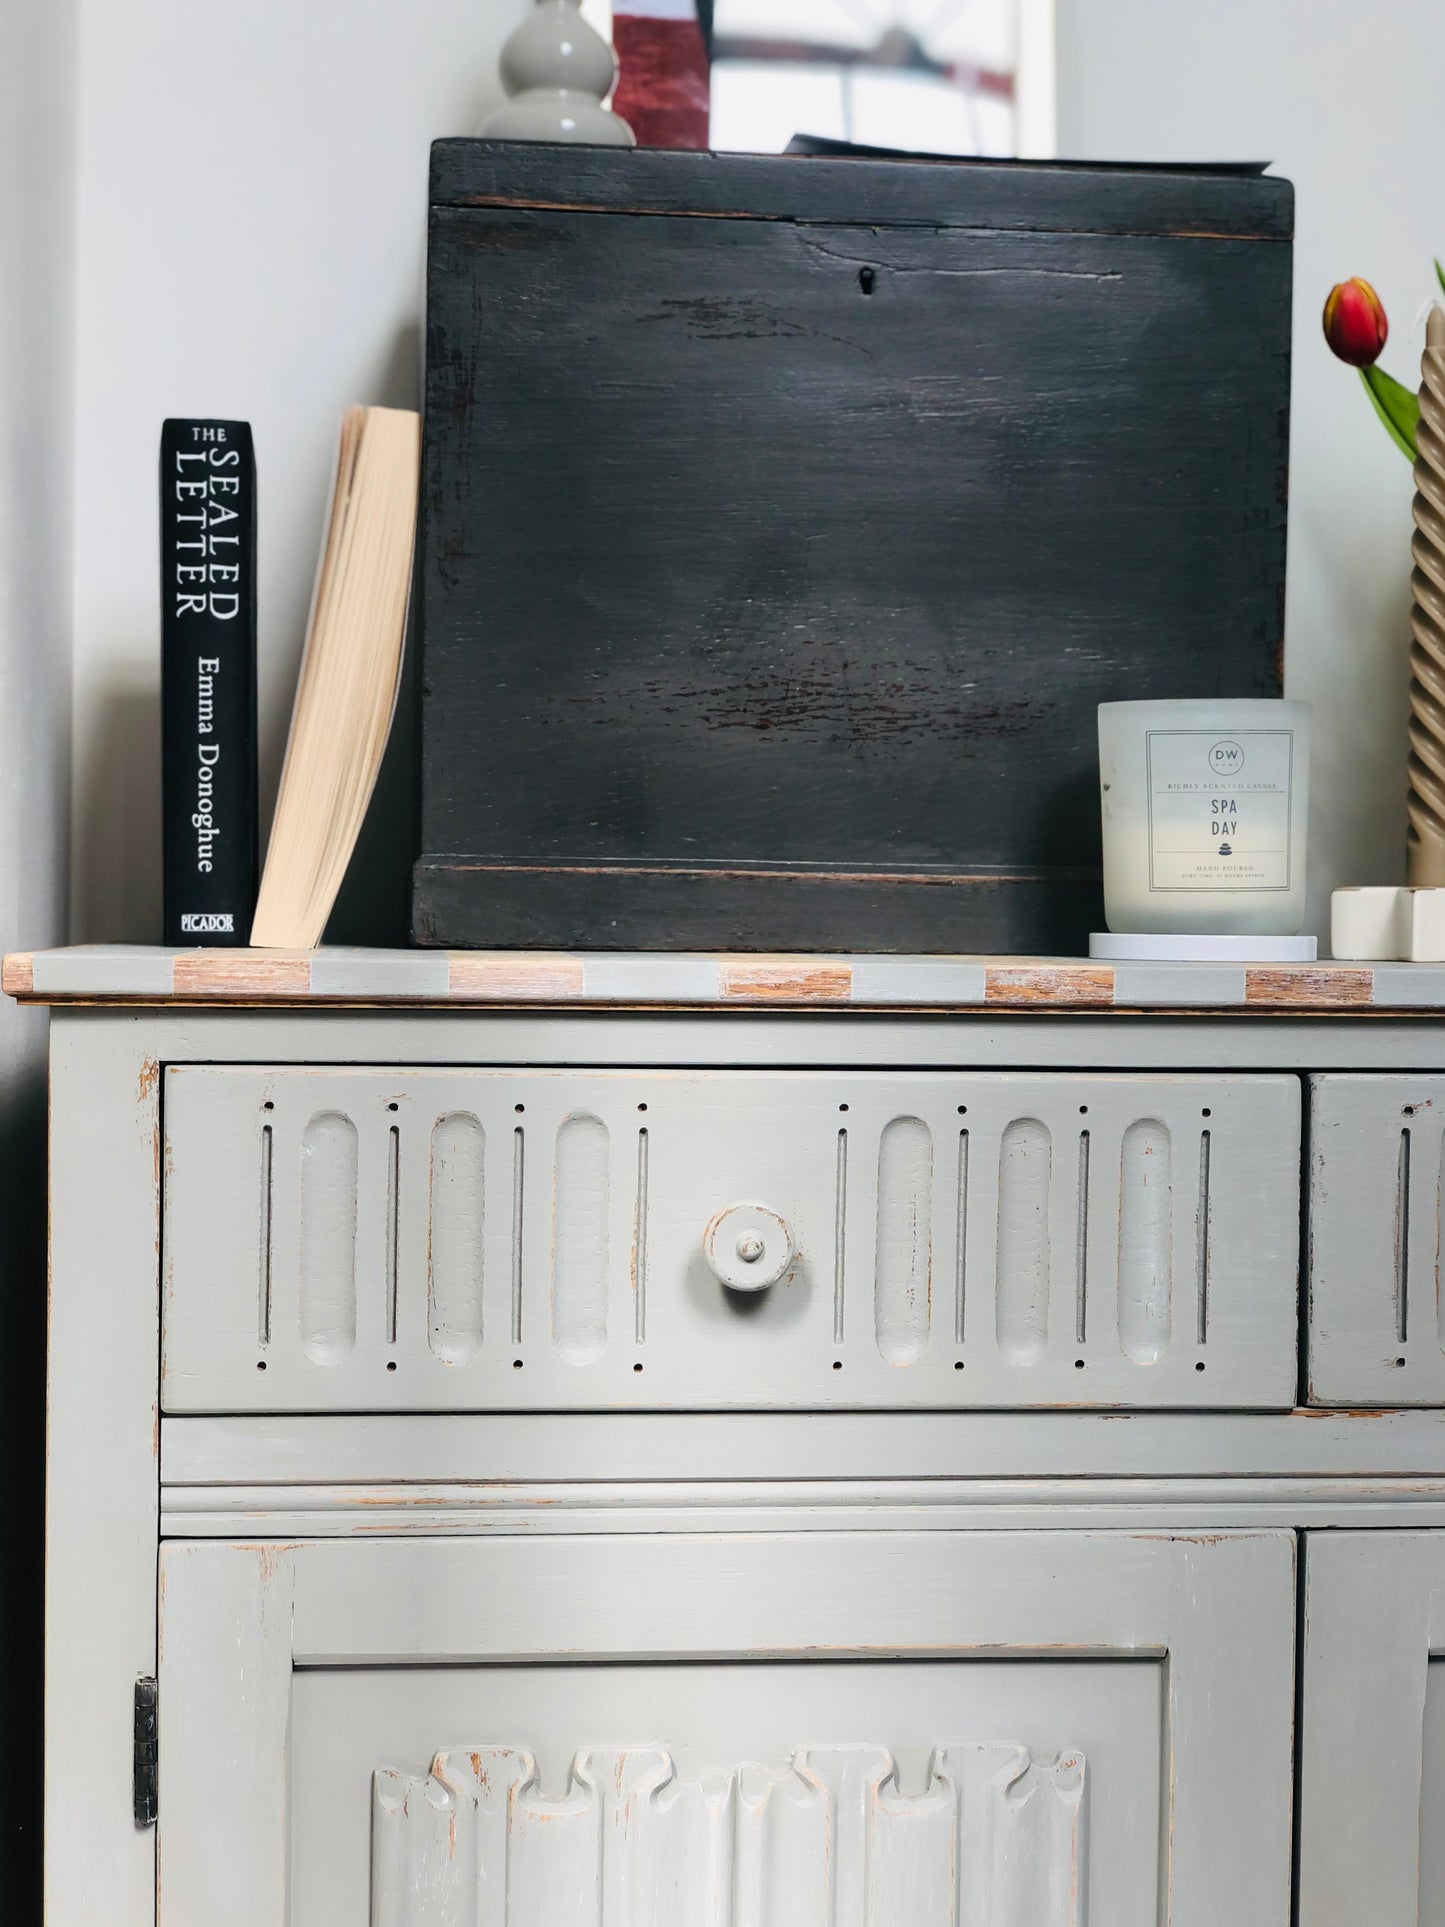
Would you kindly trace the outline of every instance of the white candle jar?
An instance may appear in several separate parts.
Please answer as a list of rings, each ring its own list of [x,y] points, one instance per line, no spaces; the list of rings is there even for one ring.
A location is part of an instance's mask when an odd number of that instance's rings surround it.
[[[1098,708],[1106,920],[1112,933],[1289,936],[1298,931],[1304,916],[1310,713],[1308,704],[1266,699],[1109,702]]]

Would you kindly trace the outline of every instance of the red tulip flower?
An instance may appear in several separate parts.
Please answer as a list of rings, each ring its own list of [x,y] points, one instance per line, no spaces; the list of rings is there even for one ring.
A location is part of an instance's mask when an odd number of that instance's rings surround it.
[[[1323,314],[1323,328],[1328,345],[1336,356],[1348,364],[1363,369],[1375,363],[1385,345],[1388,334],[1388,321],[1381,302],[1370,284],[1358,276],[1333,287],[1327,299]]]

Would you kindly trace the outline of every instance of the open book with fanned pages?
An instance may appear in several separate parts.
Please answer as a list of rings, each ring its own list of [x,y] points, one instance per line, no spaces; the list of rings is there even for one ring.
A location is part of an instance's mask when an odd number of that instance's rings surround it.
[[[421,437],[421,417],[412,411],[356,406],[344,418],[329,528],[323,547],[276,809],[252,931],[253,947],[308,949],[320,942],[366,814],[393,720],[400,677],[414,552]]]

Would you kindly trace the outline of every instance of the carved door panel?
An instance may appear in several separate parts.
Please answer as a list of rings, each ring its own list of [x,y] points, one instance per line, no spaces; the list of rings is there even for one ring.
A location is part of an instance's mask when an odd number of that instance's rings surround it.
[[[1306,1613],[1302,1666],[1300,1919],[1311,1927],[1421,1927],[1445,1920],[1445,1532],[1341,1532],[1308,1534],[1305,1565]]]
[[[174,1541],[162,1551],[160,1927],[463,1927],[1081,1927],[1288,1927],[1294,1602],[1292,1535],[1236,1533],[1193,1539],[1113,1533],[808,1533],[728,1536],[613,1534],[539,1540],[330,1541],[266,1547]]]

